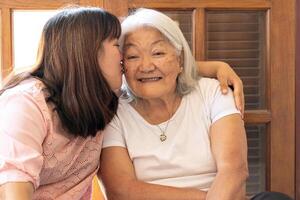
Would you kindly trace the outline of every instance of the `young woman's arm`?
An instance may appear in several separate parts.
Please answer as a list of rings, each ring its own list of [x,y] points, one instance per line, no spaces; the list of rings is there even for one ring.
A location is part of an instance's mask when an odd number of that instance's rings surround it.
[[[233,115],[226,116],[216,121],[211,127],[210,133],[211,139],[211,146],[214,157],[216,161],[217,167],[217,175],[210,189],[207,194],[207,200],[245,200],[246,196],[245,191],[246,180],[248,176],[247,159],[247,147],[246,136],[243,122],[239,114],[231,114]]]
[[[221,61],[199,61],[197,62],[198,66],[198,72],[200,76],[210,77],[213,78],[217,78],[220,83],[221,90],[224,95],[228,92],[228,86],[233,86],[234,90],[233,91],[235,102],[237,109],[241,111],[242,115],[244,114],[244,101],[243,84],[241,80],[231,67],[226,63]]]
[[[205,200],[206,196],[206,192],[201,191],[197,189],[189,188],[179,188],[146,183],[138,180],[135,175],[134,168],[132,162],[129,157],[128,153],[126,149],[122,147],[108,147],[103,149],[102,148],[100,170],[98,174],[102,180],[106,191],[107,196],[109,200],[145,200],[143,199],[152,200]]]
[[[40,171],[43,165],[42,144],[47,133],[44,116],[43,118],[42,111],[33,97],[26,93],[15,92],[11,92],[12,94],[1,96],[0,103],[0,164],[0,199],[14,199],[19,200],[32,199],[32,195],[34,191],[34,187],[38,188],[38,179]]]
[[[7,183],[0,186],[0,199],[3,200],[31,200],[33,195],[34,189],[32,183],[28,182],[10,182],[12,183]]]

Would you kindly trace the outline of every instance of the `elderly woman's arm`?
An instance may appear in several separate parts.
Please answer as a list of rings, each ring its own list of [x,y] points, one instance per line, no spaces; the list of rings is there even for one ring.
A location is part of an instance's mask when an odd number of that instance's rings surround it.
[[[141,200],[145,199],[150,200],[205,200],[206,196],[206,192],[201,191],[197,189],[189,188],[178,188],[166,186],[151,184],[140,181],[138,181],[135,175],[134,168],[126,149],[122,147],[109,147],[103,149],[101,155],[101,161],[100,170],[98,175],[101,174],[101,178],[105,187],[107,196],[109,200]]]
[[[247,145],[244,127],[243,122],[239,114],[233,114],[222,118],[216,121],[212,126],[210,131],[212,151],[216,161],[217,167],[217,175],[210,189],[207,194],[207,200],[245,200],[245,183],[248,176],[247,155]]]
[[[3,200],[12,200],[10,199],[19,200],[31,200],[32,198],[34,189],[32,183],[28,182],[13,182],[11,183],[7,183],[0,186],[0,199]]]
[[[233,92],[236,106],[241,112],[243,116],[244,110],[244,101],[243,84],[241,80],[231,67],[226,63],[221,61],[199,61],[197,62],[198,66],[198,71],[199,75],[207,77],[213,77],[217,78],[220,83],[220,87],[223,94],[226,94],[228,91],[228,85],[232,85],[234,89]]]

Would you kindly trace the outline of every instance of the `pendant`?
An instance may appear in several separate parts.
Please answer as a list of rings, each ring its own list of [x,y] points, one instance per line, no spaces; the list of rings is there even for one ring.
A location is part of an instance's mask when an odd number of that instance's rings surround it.
[[[164,132],[160,135],[160,139],[162,143],[163,142],[167,139],[167,137]]]

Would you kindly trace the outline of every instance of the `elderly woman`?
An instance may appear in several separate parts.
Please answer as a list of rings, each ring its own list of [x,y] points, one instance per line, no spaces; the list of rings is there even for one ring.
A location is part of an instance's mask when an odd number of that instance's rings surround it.
[[[221,95],[218,82],[212,79],[203,78],[197,79],[195,62],[187,43],[178,27],[170,18],[156,11],[144,9],[129,17],[122,24],[124,37],[121,43],[123,49],[126,80],[133,98],[129,103],[125,100],[121,101],[118,111],[118,115],[105,131],[101,168],[103,180],[109,196],[116,196],[122,199],[190,199],[215,199],[221,196],[225,199],[241,199],[245,193],[244,186],[248,174],[247,165],[246,138],[242,120],[239,112],[235,107],[232,94]]]
[[[188,45],[182,33],[176,24],[170,18],[159,12],[147,9],[141,9],[129,17],[122,23],[122,32],[121,45],[124,55],[125,74],[128,87],[128,93],[127,98],[120,99],[117,115],[105,130],[100,170],[102,179],[109,199],[142,200],[140,199],[155,200],[179,199],[183,200],[202,199],[235,200],[245,199],[245,182],[248,175],[247,162],[247,147],[244,126],[240,113],[235,106],[231,90],[226,96],[221,94],[218,81],[206,78],[197,78],[196,71],[196,64]]]

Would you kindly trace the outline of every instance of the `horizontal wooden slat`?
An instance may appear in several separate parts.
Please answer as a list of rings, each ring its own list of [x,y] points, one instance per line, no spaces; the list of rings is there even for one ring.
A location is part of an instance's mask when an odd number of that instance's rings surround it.
[[[207,39],[210,41],[248,41],[259,40],[259,33],[255,32],[235,32],[209,32]]]
[[[245,111],[245,113],[244,120],[246,124],[261,124],[268,123],[270,122],[272,117],[271,116],[271,112],[268,110],[252,110],[254,111],[249,110],[247,111]]]
[[[259,44],[258,41],[222,41],[211,41],[207,42],[207,49],[210,50],[216,50],[220,49],[225,50],[238,50],[253,49],[257,49],[259,48]],[[247,61],[246,63],[248,63]]]
[[[185,0],[158,0],[154,1],[136,0],[129,0],[129,7],[132,8],[140,7],[157,8],[173,8],[177,9],[194,8],[220,8],[241,9],[267,9],[271,7],[271,2],[268,0],[238,0],[240,1],[234,0],[201,0],[203,1],[195,0],[189,0],[188,2]]]
[[[259,135],[257,131],[252,131],[248,129],[247,130],[247,139],[249,140],[253,139],[254,140],[258,140],[256,139],[260,136]]]
[[[258,19],[258,15],[252,12],[244,11],[243,13],[239,12],[227,11],[229,12],[224,11],[220,13],[221,12],[215,11],[211,11],[209,15],[207,15],[207,22],[210,23],[257,23]]]
[[[258,182],[260,177],[258,176],[254,176],[256,175],[249,177],[248,180],[250,182]]]
[[[259,100],[259,96],[255,95],[245,95],[245,101],[249,104],[253,103],[254,104],[258,104]]]
[[[0,7],[16,9],[54,9],[62,7],[67,5],[74,4],[78,4],[80,3],[79,0],[1,0],[0,3]]]
[[[246,77],[250,76],[248,77],[258,76],[259,74],[259,70],[255,68],[248,68],[242,69],[242,68],[240,69],[235,69],[235,72],[240,76]]]
[[[207,29],[210,32],[257,32],[258,30],[259,25],[256,23],[235,23],[229,22],[231,23],[209,23]]]
[[[257,50],[210,50],[207,52],[207,56],[211,59],[234,58],[257,58],[259,55],[259,51]]]
[[[255,173],[259,168],[260,167],[254,166],[250,169],[249,167],[249,172],[251,173]],[[247,137],[248,139],[248,134]]]
[[[226,59],[223,58],[219,60],[226,62],[232,66],[233,67],[247,67],[258,66],[259,61],[258,58],[252,59],[234,59],[232,58]],[[214,59],[210,59],[208,60],[212,60]]]
[[[244,87],[244,91],[245,95],[252,94],[253,95],[258,93],[259,92],[259,88],[258,90],[257,86],[252,86],[252,87],[247,85],[247,86]]]

